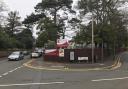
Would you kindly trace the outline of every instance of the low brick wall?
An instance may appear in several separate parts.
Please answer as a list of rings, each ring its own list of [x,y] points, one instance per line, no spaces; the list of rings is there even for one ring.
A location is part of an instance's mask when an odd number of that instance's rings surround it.
[[[83,60],[83,62],[90,62],[92,61],[92,49],[88,48],[84,49],[65,49],[64,54],[65,54],[64,58],[66,61],[73,62],[81,62],[77,59],[80,57],[86,57],[89,59],[86,61],[87,60]],[[98,49],[98,48],[94,50],[94,60],[95,62],[102,59],[100,58],[102,57],[101,54],[101,49]],[[70,57],[71,56],[70,53],[73,52],[74,54],[74,60],[71,60]]]
[[[119,53],[124,52],[128,50],[127,48],[118,48],[120,49],[116,49],[116,53]]]
[[[44,55],[44,61],[61,62],[77,62],[75,63],[80,62],[84,62],[84,63],[88,62],[92,62],[92,49],[90,48],[86,48],[84,49],[64,49],[64,58],[60,58],[59,56],[48,55]],[[94,53],[94,62],[98,62],[102,61],[102,49],[100,48],[95,48]],[[107,52],[109,51],[106,49],[105,48],[103,52],[105,52],[103,54],[104,58],[109,57],[107,56],[114,55]],[[127,51],[127,49],[125,48],[118,48],[120,49],[116,49],[116,54],[120,53],[121,52]],[[79,61],[78,58],[80,57],[87,57],[88,59],[88,61],[82,60],[84,61]],[[69,53],[74,52],[74,60],[71,60],[70,58],[71,54]]]
[[[66,62],[64,58],[62,57],[50,55],[44,55],[43,58],[44,61],[57,62]]]
[[[10,51],[0,51],[0,58],[2,57],[6,57],[12,52]]]

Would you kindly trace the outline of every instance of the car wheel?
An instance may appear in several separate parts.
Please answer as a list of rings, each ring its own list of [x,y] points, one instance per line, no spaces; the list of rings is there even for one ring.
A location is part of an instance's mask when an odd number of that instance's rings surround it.
[[[17,58],[16,61],[19,61],[19,58]]]

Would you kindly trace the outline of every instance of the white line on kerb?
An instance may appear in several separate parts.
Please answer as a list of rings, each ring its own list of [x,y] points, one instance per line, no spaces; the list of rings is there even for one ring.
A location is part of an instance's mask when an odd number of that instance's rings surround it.
[[[91,80],[94,82],[107,81],[119,80],[128,79],[128,77],[124,77],[120,78],[115,78],[107,79],[103,79]]]
[[[0,85],[0,87],[4,87],[13,86],[22,86],[35,85],[44,85],[57,84],[63,84],[65,82],[51,82],[47,83],[30,83],[18,84],[10,84]]]

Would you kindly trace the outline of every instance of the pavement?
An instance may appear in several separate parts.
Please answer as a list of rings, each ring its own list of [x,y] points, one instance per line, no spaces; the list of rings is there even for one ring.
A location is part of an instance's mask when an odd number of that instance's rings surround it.
[[[68,71],[83,71],[98,70],[113,70],[119,68],[121,66],[120,55],[119,55],[115,57],[115,60],[113,57],[109,57],[104,59],[104,62],[100,63],[79,63],[81,62],[77,63],[67,63],[51,62],[43,61],[43,60],[42,56],[41,58],[34,58],[29,61],[26,63],[24,63],[24,66],[35,69],[51,70],[55,70]]]

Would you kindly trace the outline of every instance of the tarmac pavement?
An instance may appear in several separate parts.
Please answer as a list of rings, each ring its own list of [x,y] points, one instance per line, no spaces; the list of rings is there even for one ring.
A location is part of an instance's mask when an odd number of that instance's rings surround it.
[[[120,55],[116,56],[114,60],[113,57],[110,57],[104,60],[107,60],[101,63],[92,63],[94,64],[90,63],[67,63],[51,62],[43,61],[43,60],[42,56],[41,58],[34,58],[26,63],[24,63],[24,66],[35,69],[39,69],[50,70],[54,70],[69,71],[83,71],[98,70],[111,70],[119,68],[121,65],[120,59]]]

